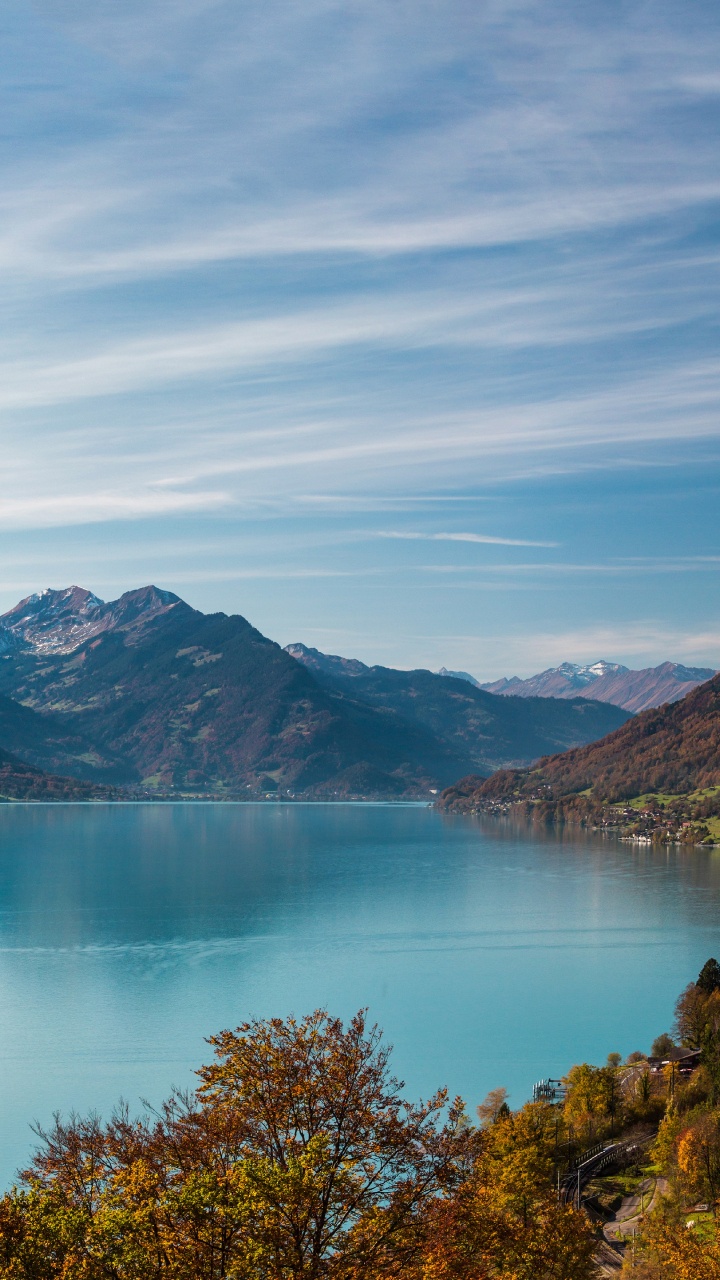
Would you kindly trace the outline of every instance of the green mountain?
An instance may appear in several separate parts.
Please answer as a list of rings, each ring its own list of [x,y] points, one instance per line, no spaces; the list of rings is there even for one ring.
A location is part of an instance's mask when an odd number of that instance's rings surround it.
[[[173,595],[148,586],[107,604],[78,587],[29,597],[0,619],[0,693],[13,702],[0,717],[0,745],[21,759],[89,781],[119,783],[141,792],[245,797],[262,794],[383,797],[424,796],[468,771],[484,772],[507,763],[526,763],[551,749],[595,738],[627,718],[621,710],[584,700],[575,703],[497,698],[460,681],[423,672],[404,673],[374,668],[370,677],[347,683],[322,678],[238,616],[204,615]]]

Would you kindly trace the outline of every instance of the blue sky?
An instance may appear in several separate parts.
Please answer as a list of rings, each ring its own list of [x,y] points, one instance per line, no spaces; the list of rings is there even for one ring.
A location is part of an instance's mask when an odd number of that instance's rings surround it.
[[[718,317],[720,10],[710,3],[519,0],[247,0],[243,4],[196,0],[6,0],[0,19],[0,266],[2,470],[0,608],[33,590],[77,582],[108,598],[151,580],[202,608],[242,613],[271,637],[401,666],[463,667],[486,679],[601,656],[639,666],[666,658],[720,666],[720,451]]]

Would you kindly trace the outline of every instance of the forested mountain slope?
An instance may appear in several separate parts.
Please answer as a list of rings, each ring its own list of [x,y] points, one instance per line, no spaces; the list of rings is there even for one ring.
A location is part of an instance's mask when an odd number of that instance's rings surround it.
[[[0,802],[9,800],[24,801],[81,801],[113,799],[117,794],[112,787],[93,785],[74,778],[51,774],[29,765],[0,748]]]
[[[87,736],[71,717],[50,712],[44,714],[4,695],[0,695],[0,743],[31,765],[52,773],[69,774],[88,781],[106,784],[128,782],[134,773],[126,762],[92,741]]]

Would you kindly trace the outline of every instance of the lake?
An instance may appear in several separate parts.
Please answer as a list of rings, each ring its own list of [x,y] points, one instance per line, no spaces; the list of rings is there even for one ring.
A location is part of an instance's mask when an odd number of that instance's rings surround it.
[[[136,805],[5,805],[0,808],[0,1070],[0,1178],[5,1186],[31,1150],[30,1121],[49,1122],[54,1109],[107,1112],[121,1095],[136,1109],[141,1097],[157,1104],[171,1087],[191,1084],[193,1068],[209,1058],[204,1037],[253,1016],[301,1014],[322,1005],[344,1017],[365,1005],[395,1046],[394,1063],[411,1096],[426,1095],[443,1083],[474,1107],[490,1088],[505,1084],[516,1106],[527,1097],[536,1078],[564,1073],[576,1060],[604,1061],[609,1050],[647,1049],[655,1034],[671,1026],[674,998],[710,955],[720,955],[720,852],[640,848],[577,832],[556,836],[439,814],[414,805],[140,804]]]

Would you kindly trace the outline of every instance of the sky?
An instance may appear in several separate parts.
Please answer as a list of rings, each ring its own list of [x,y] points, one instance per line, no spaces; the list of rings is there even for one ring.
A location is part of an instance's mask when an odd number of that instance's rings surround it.
[[[238,612],[281,644],[299,641],[369,662],[467,670],[482,679],[534,672],[565,660],[720,665],[720,351],[718,347],[720,8],[709,0],[289,0],[5,0],[0,15],[0,546],[0,610],[36,590],[79,583],[106,599],[151,581],[206,611]]]

